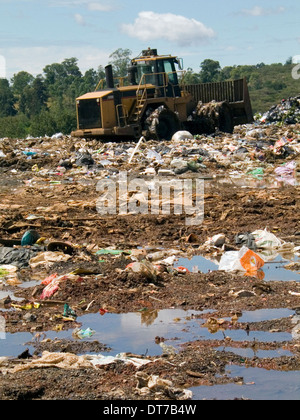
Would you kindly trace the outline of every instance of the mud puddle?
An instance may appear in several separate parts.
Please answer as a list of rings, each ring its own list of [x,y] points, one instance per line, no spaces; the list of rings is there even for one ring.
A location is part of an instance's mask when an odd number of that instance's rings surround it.
[[[208,185],[214,186],[217,185],[221,186],[228,185],[239,188],[248,189],[246,188],[265,189],[280,189],[287,186],[299,186],[300,178],[297,174],[285,177],[265,176],[263,172],[260,174],[255,175],[247,174],[236,171],[232,171],[226,176],[216,176],[212,179],[206,181]]]
[[[162,354],[162,350],[159,345],[155,343],[155,337],[159,336],[172,341],[167,343],[175,346],[183,342],[193,339],[192,334],[185,328],[197,322],[192,319],[210,311],[199,312],[170,309],[171,310],[153,311],[143,311],[138,313],[118,314],[107,313],[103,317],[99,313],[86,315],[76,318],[81,330],[92,329],[92,336],[84,340],[89,341],[98,341],[105,344],[111,348],[109,355],[115,355],[122,352],[129,352],[137,354],[153,356]],[[16,356],[27,348],[31,351],[34,350],[33,346],[25,345],[34,340],[35,334],[27,333],[16,333],[14,334],[6,334],[6,340],[2,344],[0,348],[0,356]],[[74,329],[60,332],[50,331],[39,334],[44,337],[42,338],[75,340],[73,335]]]
[[[211,399],[221,400],[240,399],[263,400],[300,400],[300,371],[285,372],[272,370],[268,370],[261,368],[248,368],[243,366],[227,365],[224,377],[235,378],[235,383],[225,384],[227,385],[204,386],[191,388],[194,400]]]
[[[265,262],[264,266],[259,272],[259,279],[266,281],[293,281],[300,282],[300,273],[286,269],[285,266],[291,263],[300,261],[300,258],[296,256],[293,256],[289,259],[283,259],[282,255],[278,255],[270,261]],[[179,258],[178,261],[173,265],[176,267],[182,266],[186,268],[190,271],[195,273],[199,270],[204,273],[209,273],[207,272],[218,270],[219,266],[217,260],[212,261],[200,255],[196,255],[190,259],[188,258]]]
[[[12,300],[21,301],[24,299],[22,298],[17,297],[10,291],[1,291],[0,289],[0,300],[4,299],[9,295]],[[1,308],[1,310],[6,310],[2,308]]]
[[[242,349],[244,348],[223,347],[221,346],[216,348],[217,351],[231,352],[238,355],[242,358],[251,358],[255,357],[260,358],[278,358],[283,356],[292,357],[293,355],[290,351],[280,348],[276,350],[257,350],[250,348]]]
[[[200,335],[201,339],[210,340],[214,339],[216,340],[220,340],[224,339],[236,342],[248,341],[253,343],[258,342],[262,343],[267,342],[279,343],[282,342],[291,341],[293,337],[291,332],[277,331],[279,329],[267,327],[270,329],[268,330],[260,330],[259,323],[263,323],[267,321],[276,321],[287,318],[293,318],[295,315],[295,311],[283,308],[284,309],[265,309],[253,311],[245,311],[238,319],[240,328],[235,328],[233,323],[230,322],[230,318],[223,317],[224,324],[217,325],[207,322],[201,324],[201,330]]]
[[[246,330],[242,327],[234,330],[230,327],[213,330],[206,325],[207,318],[214,315],[213,311],[206,310],[201,312],[197,311],[187,311],[176,309],[145,311],[123,314],[116,314],[108,313],[102,316],[98,313],[85,315],[77,318],[78,329],[91,331],[90,337],[80,340],[74,336],[74,330],[60,331],[62,332],[52,331],[36,333],[7,333],[5,339],[1,343],[0,356],[11,356],[15,357],[28,348],[29,352],[33,353],[37,337],[52,340],[58,340],[85,341],[89,342],[98,341],[107,346],[109,355],[114,355],[124,352],[152,356],[161,355],[166,349],[157,342],[156,337],[163,337],[165,345],[173,352],[179,351],[182,344],[196,340],[231,340],[235,342],[242,342],[247,341],[251,342],[272,343],[288,342],[293,339],[292,334],[284,331],[279,332],[273,331]],[[239,320],[242,326],[250,322],[254,323],[291,317],[295,316],[295,311],[284,309],[266,309],[243,313]],[[224,318],[224,321],[229,321],[229,318]],[[251,349],[250,354],[255,354]]]

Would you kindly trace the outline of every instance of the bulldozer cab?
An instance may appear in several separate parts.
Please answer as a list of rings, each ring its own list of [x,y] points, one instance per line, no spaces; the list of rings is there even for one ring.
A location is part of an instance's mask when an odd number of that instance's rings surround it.
[[[159,96],[166,97],[181,97],[181,92],[178,75],[175,65],[181,63],[175,56],[158,56],[157,50],[149,49],[143,51],[141,56],[133,59],[131,68],[129,69],[131,84],[143,85],[150,84],[156,86]]]

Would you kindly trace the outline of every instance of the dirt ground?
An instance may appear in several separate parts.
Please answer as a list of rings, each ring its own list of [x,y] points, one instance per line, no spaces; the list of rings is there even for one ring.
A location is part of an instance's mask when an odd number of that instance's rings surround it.
[[[199,254],[199,249],[208,238],[221,232],[227,236],[226,250],[238,249],[234,240],[236,234],[266,228],[285,241],[300,246],[299,205],[299,186],[286,186],[279,188],[239,188],[229,183],[208,182],[205,191],[205,212],[203,225],[186,227],[184,216],[119,215],[101,217],[96,210],[97,191],[94,184],[75,181],[63,184],[37,183],[33,186],[28,183],[32,164],[40,164],[37,160],[23,161],[24,169],[17,180],[3,165],[1,169],[3,182],[0,197],[0,237],[18,241],[27,229],[35,229],[48,240],[68,242],[74,249],[70,261],[37,268],[21,268],[17,278],[24,282],[36,277],[42,279],[54,273],[61,275],[81,269],[77,278],[62,282],[54,295],[45,301],[39,298],[45,286],[40,285],[24,289],[16,286],[1,285],[1,291],[23,298],[22,303],[3,299],[0,314],[5,317],[7,332],[34,332],[38,335],[44,331],[55,330],[60,323],[62,329],[73,329],[80,326],[76,321],[59,319],[55,315],[62,314],[65,302],[80,316],[87,313],[97,313],[101,308],[113,313],[125,313],[143,310],[153,311],[170,308],[178,308],[199,311],[209,309],[214,311],[213,318],[231,317],[232,321],[227,321],[217,328],[291,332],[293,325],[290,318],[267,322],[243,324],[233,318],[244,311],[272,308],[300,309],[299,295],[300,285],[296,282],[272,282],[238,273],[213,272],[180,274],[162,269],[155,280],[124,270],[132,260],[129,254],[104,255],[101,263],[93,250],[112,247],[119,250],[176,249],[189,256]],[[95,369],[88,368],[64,370],[52,367],[32,369],[15,373],[0,374],[0,399],[80,399],[121,400],[180,399],[181,390],[200,385],[212,385],[227,382],[243,382],[243,378],[226,378],[222,374],[229,363],[278,370],[300,370],[300,342],[288,342],[283,346],[294,355],[261,359],[257,358],[245,359],[231,352],[217,351],[215,347],[226,346],[244,348],[253,346],[253,342],[235,342],[224,336],[224,340],[205,340],[186,343],[178,354],[164,354],[158,357],[143,357],[151,362],[138,369],[118,362]],[[6,362],[7,369],[41,356],[42,351],[81,353],[107,351],[105,344],[91,341],[79,344],[71,341],[43,341],[37,339],[35,355],[24,355]],[[142,392],[138,383],[140,374],[155,375],[172,382],[173,386]],[[23,304],[35,301],[41,305],[29,311],[35,320],[24,320],[24,311],[3,311],[13,304]],[[273,350],[284,344],[273,342],[256,342],[257,349]],[[216,163],[207,168],[206,176],[218,170]],[[42,218],[27,220],[28,215],[42,213]],[[21,163],[17,161],[9,166],[10,170]],[[60,180],[59,176],[52,176],[51,180]],[[141,252],[137,258],[141,259],[146,256]],[[198,239],[191,240],[191,233]],[[213,251],[220,256],[222,251]],[[14,194],[9,193],[13,185]]]

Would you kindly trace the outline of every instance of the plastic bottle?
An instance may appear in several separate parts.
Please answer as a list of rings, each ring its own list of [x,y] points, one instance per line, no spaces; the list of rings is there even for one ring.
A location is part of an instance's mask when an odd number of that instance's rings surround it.
[[[37,231],[33,230],[30,230],[26,231],[22,238],[21,242],[21,246],[25,246],[28,245],[30,246],[35,244],[36,242],[40,237],[40,236]]]

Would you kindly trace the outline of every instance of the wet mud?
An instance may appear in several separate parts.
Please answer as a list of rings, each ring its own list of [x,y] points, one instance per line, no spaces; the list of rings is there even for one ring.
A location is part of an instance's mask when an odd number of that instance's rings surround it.
[[[225,250],[239,250],[234,240],[238,233],[267,229],[285,242],[300,246],[299,205],[299,185],[285,185],[268,186],[268,179],[257,181],[249,188],[242,188],[225,174],[229,171],[217,162],[207,162],[203,177],[207,177],[205,184],[205,210],[203,223],[198,226],[186,226],[184,215],[113,215],[99,216],[96,207],[98,196],[95,179],[86,174],[62,175],[53,174],[39,177],[32,166],[56,167],[62,159],[67,158],[75,145],[68,139],[61,156],[49,156],[28,160],[14,156],[0,162],[2,182],[0,192],[0,238],[17,243],[28,229],[34,229],[49,242],[62,242],[70,245],[68,260],[42,264],[36,267],[24,266],[8,281],[4,278],[1,282],[0,316],[5,320],[6,334],[31,333],[33,339],[24,343],[24,353],[1,361],[0,399],[26,400],[32,399],[149,400],[155,399],[176,400],[185,398],[181,391],[195,387],[221,385],[230,383],[243,384],[243,378],[226,376],[226,366],[233,365],[285,372],[300,371],[300,343],[297,337],[282,342],[247,339],[247,334],[255,331],[292,334],[296,326],[292,316],[271,320],[240,322],[240,318],[245,311],[287,308],[297,315],[300,310],[300,283],[296,281],[271,281],[262,276],[251,276],[241,272],[203,271],[182,273],[162,266],[154,278],[125,269],[134,259],[140,261],[152,252],[175,249],[179,255],[188,258],[198,255],[218,261],[225,249],[202,247],[208,238],[220,233],[226,236]],[[110,344],[91,339],[82,341],[58,338],[44,338],[46,332],[77,331],[83,325],[77,320],[85,315],[125,314],[137,312],[146,314],[172,308],[195,312],[194,319],[199,321],[199,331],[222,332],[222,338],[196,339],[181,344],[175,353],[158,351],[157,355],[132,354],[149,362],[140,367],[118,361],[95,368],[59,369],[55,367],[35,368],[12,373],[11,369],[39,358],[45,352],[84,354],[110,353]],[[75,273],[60,283],[56,292],[47,299],[40,298],[45,287],[41,282],[55,273],[59,276]],[[150,388],[141,386],[142,379],[153,375],[173,384]],[[285,350],[289,354],[276,357],[257,357],[254,352]],[[245,331],[245,338],[240,341],[229,337],[228,331]],[[295,272],[299,271],[299,264],[287,256],[288,269]],[[232,349],[252,349],[252,357],[244,357]],[[107,249],[123,250],[116,254],[96,254],[96,250]],[[75,312],[76,316],[63,315],[66,304]],[[142,164],[134,167],[137,176],[144,169]],[[167,338],[166,345],[172,345],[172,338]],[[20,308],[32,304],[29,310]]]

